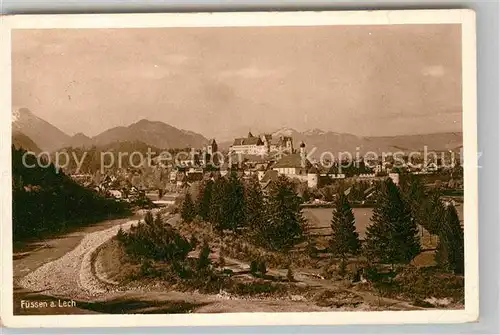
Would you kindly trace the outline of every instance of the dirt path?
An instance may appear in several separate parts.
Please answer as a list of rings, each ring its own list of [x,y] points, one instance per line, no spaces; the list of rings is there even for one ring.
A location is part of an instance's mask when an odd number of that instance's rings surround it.
[[[310,287],[323,290],[344,291],[360,296],[367,303],[374,306],[383,306],[398,310],[417,310],[424,309],[413,305],[405,301],[382,297],[370,291],[360,291],[347,288],[340,283],[322,278],[318,274],[309,272],[297,272],[294,276],[295,283],[304,284]],[[250,269],[250,264],[247,262],[225,256],[226,268],[231,270],[236,273],[241,272],[248,272]],[[288,269],[282,269],[268,268],[266,274],[278,278],[286,279]],[[219,258],[219,250],[216,246],[212,251],[210,257],[213,261],[217,261]],[[180,222],[179,218],[178,218],[170,223],[174,226]]]
[[[117,220],[104,223],[54,239],[47,240],[28,252],[18,254],[15,264],[15,275],[14,310],[16,314],[34,314],[38,315],[104,313],[189,313],[194,311],[207,313],[218,312],[241,312],[248,311],[248,299],[235,299],[222,295],[208,295],[186,292],[144,291],[138,290],[122,292],[110,290],[109,286],[97,279],[92,269],[93,254],[101,245],[116,235],[120,227],[126,230],[139,220]],[[252,311],[326,311],[330,309],[303,302],[291,303],[252,298]],[[21,301],[31,301],[55,303],[55,307],[28,309],[21,308]],[[63,301],[71,301],[76,306],[57,307]],[[172,217],[170,221],[175,222],[179,217]]]
[[[138,289],[122,292],[98,279],[93,268],[94,254],[99,247],[114,237],[120,228],[126,230],[139,221],[130,219],[106,222],[62,237],[44,242],[45,247],[33,250],[26,254],[21,254],[14,262],[15,283],[14,310],[19,314],[54,314],[111,313],[196,313],[266,311],[331,311],[333,308],[316,306],[313,302],[270,299],[236,298],[222,294],[212,295],[199,294],[194,292],[170,292]],[[25,310],[21,308],[21,300],[50,301],[58,301],[62,299],[71,299],[77,305],[63,308]],[[340,289],[334,282],[315,278],[306,273],[297,273],[294,278],[302,284],[323,289]],[[370,303],[378,302],[378,306],[393,306],[397,309],[416,309],[401,302],[377,297],[369,293],[352,291]],[[249,264],[235,259],[227,259],[228,266],[236,270],[249,270]],[[268,273],[274,276],[286,277],[286,270],[276,269],[269,269]],[[177,215],[167,221],[174,226],[180,221]],[[210,256],[218,258],[218,250]]]

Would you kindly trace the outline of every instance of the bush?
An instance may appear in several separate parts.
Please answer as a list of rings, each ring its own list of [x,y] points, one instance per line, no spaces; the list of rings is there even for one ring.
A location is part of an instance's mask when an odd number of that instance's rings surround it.
[[[193,235],[195,234],[191,235],[191,238],[189,244],[190,244],[192,249],[195,249],[197,247],[198,243],[198,241],[195,235]]]
[[[218,263],[220,267],[224,267],[225,265],[225,259],[222,254],[221,252],[219,255]]]
[[[163,223],[159,214],[156,219],[152,221],[152,216],[149,212],[145,219],[148,222],[139,222],[137,226],[132,226],[128,233],[121,231],[118,235],[119,242],[123,245],[126,252],[133,260],[139,260],[146,259],[158,261],[180,261],[184,260],[191,249],[190,243],[183,238],[176,230],[169,225]]]
[[[198,270],[204,270],[208,268],[211,264],[209,257],[211,251],[207,242],[205,241],[203,246],[200,252],[198,260]]]
[[[287,289],[285,286],[266,281],[258,282],[260,281],[255,281],[250,283],[236,283],[230,288],[230,292],[235,294],[242,295],[251,295],[249,296],[258,295],[265,295],[275,293],[286,293]]]
[[[140,269],[140,275],[146,277],[151,277],[156,275],[158,273],[157,272],[153,266],[153,264],[150,259],[146,259],[142,261]]]
[[[258,270],[258,262],[254,260],[252,260],[250,264],[250,271],[252,275],[253,275],[257,274]]]
[[[258,265],[258,271],[261,275],[265,275],[267,273],[267,269],[266,266],[265,261],[261,260]]]
[[[288,266],[286,277],[289,282],[295,281],[294,280],[294,276],[291,268],[289,267]]]
[[[343,259],[342,259],[339,265],[338,273],[341,277],[345,277],[347,273],[347,262]]]
[[[395,277],[388,280],[380,272],[374,282],[374,286],[383,296],[408,299],[414,301],[424,301],[429,298],[435,298],[440,299],[447,298],[452,300],[457,303],[464,303],[464,278],[453,274],[441,271],[438,267],[418,268],[411,266],[407,266],[399,270]]]

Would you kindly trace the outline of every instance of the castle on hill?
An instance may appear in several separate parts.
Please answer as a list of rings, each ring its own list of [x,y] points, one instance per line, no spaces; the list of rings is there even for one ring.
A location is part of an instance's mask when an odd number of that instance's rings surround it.
[[[267,155],[273,152],[289,153],[290,154],[294,152],[293,141],[292,137],[288,136],[280,136],[274,139],[271,134],[262,134],[258,136],[254,136],[250,131],[246,137],[240,138],[236,138],[230,148],[230,153],[240,154],[261,155]]]

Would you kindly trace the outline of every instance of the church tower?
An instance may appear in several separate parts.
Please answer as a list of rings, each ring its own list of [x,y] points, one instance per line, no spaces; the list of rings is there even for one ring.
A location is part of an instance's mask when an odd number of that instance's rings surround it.
[[[211,141],[210,139],[209,145],[207,147],[207,152],[211,157],[213,154],[213,153],[217,152],[218,148],[217,144],[215,140],[216,139],[212,139]]]
[[[302,140],[299,146],[299,150],[300,156],[303,161],[306,159],[306,148],[305,148],[306,146],[304,142]]]

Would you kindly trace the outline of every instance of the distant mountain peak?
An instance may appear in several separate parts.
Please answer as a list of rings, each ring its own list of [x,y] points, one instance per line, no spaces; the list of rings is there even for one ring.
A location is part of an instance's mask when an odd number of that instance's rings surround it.
[[[17,131],[22,133],[32,140],[41,150],[51,151],[59,148],[62,144],[67,142],[70,137],[59,129],[53,125],[37,116],[27,108],[22,107],[13,109],[12,114],[12,128],[13,132]]]
[[[144,118],[130,125],[129,127],[134,126],[141,126],[158,125],[169,125],[165,123],[160,121],[155,121]]]
[[[20,118],[21,116],[19,110],[16,109],[12,111],[12,122],[17,122]]]
[[[79,132],[74,135],[72,136],[75,138],[90,138],[90,137],[86,135],[82,132]]]
[[[153,121],[149,120],[145,118],[143,118],[133,124],[147,124],[156,123]]]
[[[287,127],[282,127],[273,133],[273,136],[292,136],[298,132],[295,129]]]
[[[306,130],[303,134],[308,136],[313,135],[322,135],[326,133],[326,132],[318,128],[311,128],[313,129]]]
[[[126,127],[117,127],[109,129],[93,138],[96,144],[103,145],[118,141],[139,141],[155,147],[163,149],[170,148],[184,148],[189,147],[200,148],[209,141],[200,134],[176,128],[166,123],[159,121],[151,121],[146,119],[142,119]]]
[[[20,119],[25,117],[28,116],[33,116],[32,112],[27,108],[23,107],[19,107],[21,108],[14,108],[12,111],[12,123],[20,121]]]

